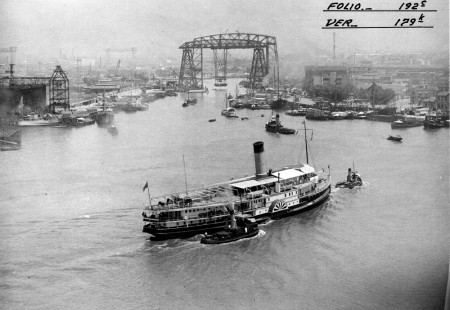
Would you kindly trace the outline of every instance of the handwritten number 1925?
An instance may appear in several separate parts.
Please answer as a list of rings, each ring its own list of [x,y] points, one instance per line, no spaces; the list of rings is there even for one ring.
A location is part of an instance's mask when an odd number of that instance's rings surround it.
[[[407,10],[411,9],[412,10],[417,10],[418,6],[419,8],[419,3],[402,3],[400,7],[399,6],[399,10],[403,10],[401,9]],[[420,4],[421,7],[425,7],[426,0],[424,0],[420,2],[421,6]]]

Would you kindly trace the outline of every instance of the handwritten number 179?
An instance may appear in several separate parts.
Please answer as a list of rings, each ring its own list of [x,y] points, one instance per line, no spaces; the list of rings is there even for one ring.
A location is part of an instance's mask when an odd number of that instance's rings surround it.
[[[406,18],[405,17],[401,23],[401,19],[398,19],[396,23],[395,22],[395,26],[405,26],[403,25],[409,26],[413,26],[415,24],[416,20],[415,18],[410,18],[412,19]]]

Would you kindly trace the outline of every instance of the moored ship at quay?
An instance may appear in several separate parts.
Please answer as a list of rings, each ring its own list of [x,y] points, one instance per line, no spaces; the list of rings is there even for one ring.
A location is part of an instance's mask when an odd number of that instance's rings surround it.
[[[153,235],[155,239],[186,238],[197,234],[210,233],[225,229],[230,223],[230,217],[227,210],[232,207],[238,215],[253,219],[258,223],[263,223],[269,220],[292,215],[304,210],[319,206],[330,196],[331,180],[330,174],[323,171],[317,171],[307,163],[295,165],[276,170],[265,170],[264,147],[263,141],[253,143],[256,171],[255,175],[183,193],[169,194],[161,197],[150,199],[150,205],[146,206],[142,213],[143,219],[146,223],[142,231]]]

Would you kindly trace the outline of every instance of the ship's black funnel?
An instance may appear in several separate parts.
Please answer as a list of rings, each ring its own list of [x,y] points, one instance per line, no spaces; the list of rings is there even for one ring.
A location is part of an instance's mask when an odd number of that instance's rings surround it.
[[[256,174],[257,178],[264,176],[266,173],[265,165],[264,152],[264,144],[262,141],[258,141],[253,144],[255,161],[255,166]]]

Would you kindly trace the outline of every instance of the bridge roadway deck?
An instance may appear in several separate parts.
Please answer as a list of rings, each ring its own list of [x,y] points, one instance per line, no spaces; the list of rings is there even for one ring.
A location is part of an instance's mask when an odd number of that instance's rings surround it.
[[[0,81],[0,86],[5,87],[14,88],[18,88],[22,89],[31,88],[37,87],[48,86],[51,78],[52,77],[7,77],[5,78],[1,78]]]

